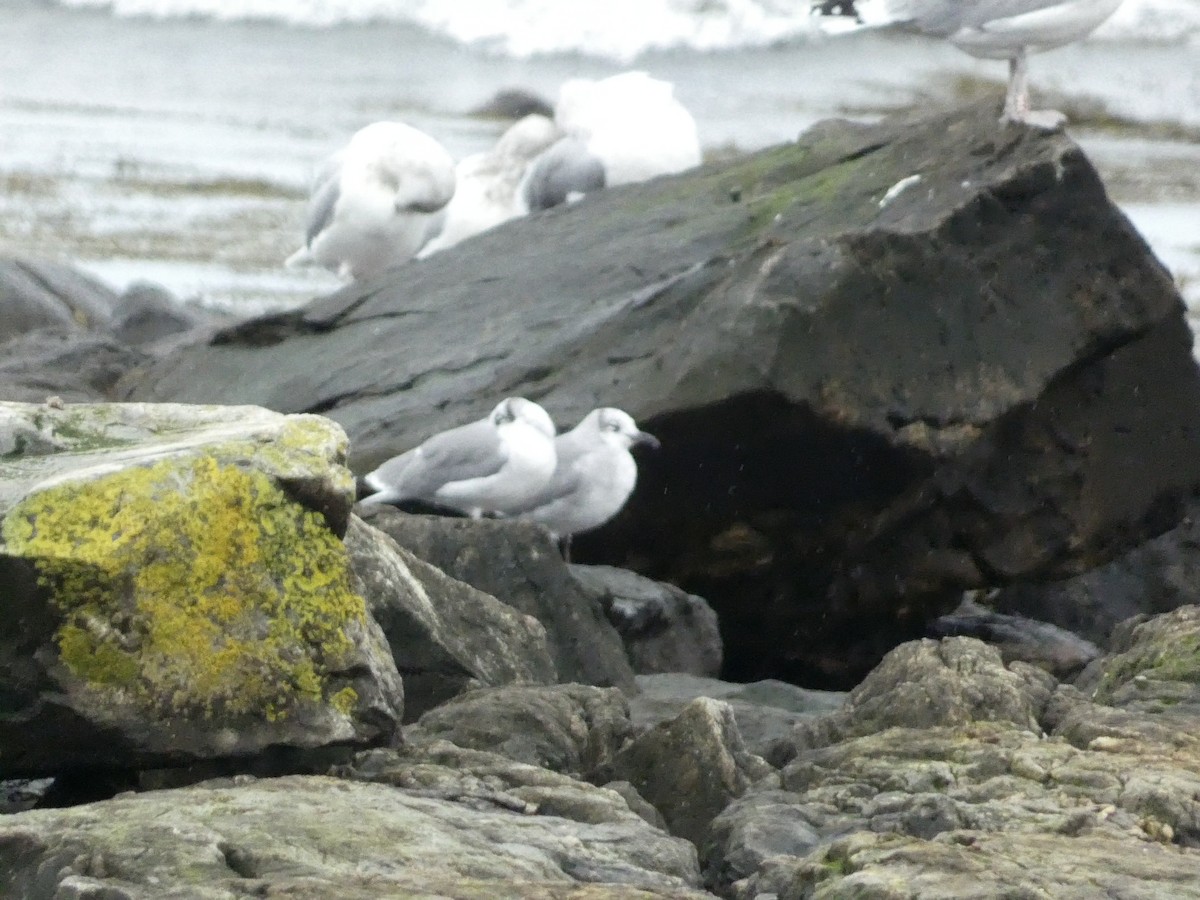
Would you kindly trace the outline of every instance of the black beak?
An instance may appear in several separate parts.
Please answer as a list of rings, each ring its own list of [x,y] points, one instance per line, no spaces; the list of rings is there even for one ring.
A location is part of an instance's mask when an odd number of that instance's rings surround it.
[[[645,444],[656,450],[661,447],[660,441],[653,435],[644,431],[638,431],[634,439],[634,444]]]

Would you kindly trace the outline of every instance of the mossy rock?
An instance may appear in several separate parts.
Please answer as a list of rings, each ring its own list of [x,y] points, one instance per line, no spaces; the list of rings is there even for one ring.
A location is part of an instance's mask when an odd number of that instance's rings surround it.
[[[4,567],[10,575],[0,596],[17,626],[0,651],[0,667],[11,686],[6,713],[35,716],[35,727],[21,730],[0,720],[0,772],[53,771],[56,767],[128,763],[129,752],[151,764],[255,752],[263,747],[371,742],[389,738],[400,716],[401,688],[386,642],[354,588],[347,551],[329,519],[351,501],[352,478],[341,464],[346,441],[339,427],[315,416],[287,417],[259,410],[208,408],[165,407],[155,427],[155,407],[133,409],[102,405],[31,410],[5,404],[0,413],[28,424],[59,452],[7,457],[0,465]],[[296,484],[324,501],[311,508]]]

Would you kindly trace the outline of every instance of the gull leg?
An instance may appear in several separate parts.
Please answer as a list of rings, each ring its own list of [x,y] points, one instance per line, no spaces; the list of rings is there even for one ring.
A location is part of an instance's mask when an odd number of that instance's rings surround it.
[[[572,536],[569,534],[560,539],[560,546],[563,556],[564,562],[569,563],[571,562],[571,557],[570,552]]]
[[[1009,61],[1009,79],[1005,103],[1002,118],[1003,122],[1023,122],[1029,112],[1029,98],[1028,91],[1026,50],[1022,47]]]
[[[1009,62],[1009,81],[1004,110],[1000,121],[1004,123],[1018,123],[1047,130],[1055,130],[1062,127],[1066,121],[1066,116],[1055,110],[1032,110],[1028,87],[1027,60],[1026,50],[1023,46]]]

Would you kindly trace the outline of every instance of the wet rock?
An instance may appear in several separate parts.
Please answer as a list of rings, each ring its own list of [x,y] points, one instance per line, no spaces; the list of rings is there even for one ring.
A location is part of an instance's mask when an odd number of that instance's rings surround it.
[[[72,267],[47,261],[0,258],[0,343],[6,342],[19,335],[45,328],[73,331],[103,331],[111,323],[111,311],[116,299],[116,293],[95,279]]]
[[[130,398],[254,402],[283,411],[319,411],[335,417],[354,438],[356,469],[364,470],[442,429],[477,418],[506,393],[535,397],[559,422],[573,422],[598,404],[621,406],[663,441],[662,451],[641,461],[638,489],[619,517],[576,543],[576,561],[616,564],[707,598],[721,618],[728,679],[774,678],[828,687],[853,685],[891,648],[955,606],[963,589],[1065,578],[1094,567],[1180,521],[1184,501],[1200,483],[1200,383],[1181,301],[1169,275],[1109,198],[1091,165],[1066,133],[997,127],[994,105],[986,103],[952,111],[924,110],[870,125],[824,122],[792,144],[645,184],[610,190],[578,204],[524,219],[368,284],[349,287],[301,311],[245,324],[158,363],[130,388]]]
[[[552,103],[534,92],[523,88],[508,88],[498,90],[488,100],[471,110],[471,115],[487,118],[495,118],[515,121],[532,114],[540,114],[552,119],[554,115]]]
[[[699,897],[695,855],[690,845],[653,829],[629,811],[593,822],[547,811],[497,790],[443,797],[438,791],[324,777],[294,776],[258,781],[216,782],[178,790],[131,795],[67,810],[34,810],[0,820],[0,893],[16,897],[115,897],[143,900],[172,896],[228,900],[248,896],[375,898],[383,896],[482,896],[502,898],[572,898]],[[556,792],[590,793],[617,809],[620,796],[557,776],[563,781],[543,789],[551,804]]]
[[[380,624],[405,684],[405,721],[413,721],[432,708],[474,686],[519,683],[553,683],[558,679],[547,647],[545,631],[536,620],[451,577],[398,546],[390,537],[353,516],[345,539],[358,593],[366,599],[373,618]]]
[[[402,687],[386,642],[352,583],[348,556],[339,536],[352,502],[353,478],[343,466],[346,436],[334,423],[312,416],[283,416],[256,408],[134,405],[35,405],[0,402],[0,567],[0,586],[10,622],[0,637],[0,672],[7,714],[0,723],[3,776],[35,776],[90,769],[131,769],[184,765],[204,759],[270,756],[389,741],[398,730]]]
[[[632,721],[639,730],[650,728],[674,718],[693,700],[704,697],[720,700],[729,704],[746,747],[753,753],[765,757],[778,741],[787,739],[797,724],[841,708],[847,694],[834,692],[812,691],[777,681],[765,681],[746,684],[738,684],[683,674],[658,674],[637,676],[638,694],[629,699]]]
[[[1020,616],[997,613],[971,601],[965,601],[954,612],[933,621],[928,628],[932,637],[958,636],[975,637],[997,648],[1005,664],[1018,660],[1038,666],[1058,678],[1065,679],[1075,676],[1102,652],[1095,644],[1057,626]]]
[[[678,672],[701,676],[715,677],[719,674],[722,660],[722,645],[716,614],[702,598],[687,593],[671,585],[650,580],[629,571],[607,566],[572,565],[569,569],[583,587],[597,598],[608,618],[620,635],[634,671],[639,674]]]
[[[598,602],[578,585],[547,532],[533,523],[412,516],[384,507],[361,508],[365,520],[394,539],[402,547],[451,576],[538,620],[544,626],[550,652],[561,681],[633,689],[633,674],[619,637],[605,616]]]
[[[632,734],[627,701],[619,689],[570,684],[550,686],[511,686],[473,690],[423,714],[416,728],[406,730],[407,739],[417,742],[441,738],[463,748],[491,751],[514,760],[564,773],[585,774],[607,763]]]
[[[702,845],[712,819],[755,781],[773,771],[763,760],[747,751],[739,733],[731,710],[726,703],[701,697],[692,702],[674,719],[642,734],[614,758],[611,769],[616,778],[627,781],[662,814],[672,834],[686,838],[698,846]]]

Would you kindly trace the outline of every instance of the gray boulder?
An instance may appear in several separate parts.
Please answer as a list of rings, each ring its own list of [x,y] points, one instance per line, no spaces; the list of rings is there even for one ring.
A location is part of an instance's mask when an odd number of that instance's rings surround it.
[[[406,729],[406,738],[417,743],[437,739],[446,740],[462,748],[488,750],[520,762],[563,773],[584,775],[608,763],[632,734],[627,701],[619,689],[569,684],[550,686],[510,686],[473,690],[423,714],[415,728]]]
[[[0,721],[3,772],[6,777],[49,775],[83,770],[156,768],[217,759],[288,758],[332,748],[390,742],[399,729],[403,690],[387,644],[352,581],[348,555],[340,536],[352,501],[353,479],[343,465],[347,438],[335,423],[313,416],[285,416],[254,408],[129,404],[34,405],[0,402],[0,596],[10,618],[0,637],[0,682],[4,683],[6,715]]]
[[[1080,149],[1066,133],[997,127],[991,102],[951,111],[921,110],[867,126],[838,121],[821,123],[793,143],[672,177],[603,192],[580,203],[508,224],[446,253],[346,289],[297,312],[241,325],[156,364],[128,390],[131,399],[253,402],[283,411],[322,411],[343,424],[354,439],[355,465],[361,472],[437,431],[477,418],[505,394],[527,394],[568,424],[598,405],[620,405],[662,440],[662,451],[640,461],[639,486],[619,518],[577,541],[576,559],[620,565],[707,598],[722,619],[727,675],[741,681],[769,677],[827,686],[852,685],[894,645],[955,605],[963,589],[1077,575],[1175,524],[1200,477],[1200,383],[1183,306],[1169,274],[1116,207]]]
[[[729,705],[720,701],[700,698],[687,705],[677,717],[642,734],[617,754],[610,767],[615,779],[627,781],[661,813],[671,832],[702,846],[711,821],[750,785],[773,771],[765,761],[746,750]]]
[[[560,681],[634,689],[634,676],[619,637],[597,600],[579,586],[548,533],[538,525],[521,522],[461,519],[408,515],[386,507],[359,507],[365,521],[389,535],[400,546],[449,575],[493,597],[540,622],[545,629],[548,646]]]
[[[40,402],[51,396],[67,402],[109,401],[114,398],[120,379],[135,368],[149,364],[153,357],[146,351],[130,347],[105,334],[71,328],[55,327],[23,333],[0,345],[0,395],[8,400]]]
[[[746,747],[753,753],[766,757],[778,742],[785,741],[797,725],[841,708],[847,695],[839,692],[814,691],[772,680],[742,684],[678,673],[637,676],[638,694],[630,698],[630,713],[635,728],[645,730],[675,718],[695,699],[706,696],[729,704]]]
[[[712,677],[719,675],[722,661],[722,643],[716,614],[703,598],[687,593],[672,585],[648,579],[629,571],[608,566],[572,565],[570,571],[585,589],[595,597],[620,635],[634,671],[640,675],[673,672]]]
[[[353,516],[345,539],[357,590],[366,600],[373,618],[380,624],[405,684],[405,721],[413,721],[432,708],[473,686],[518,683],[554,683],[557,679],[543,627],[536,620],[447,575],[397,545],[389,536]]]

